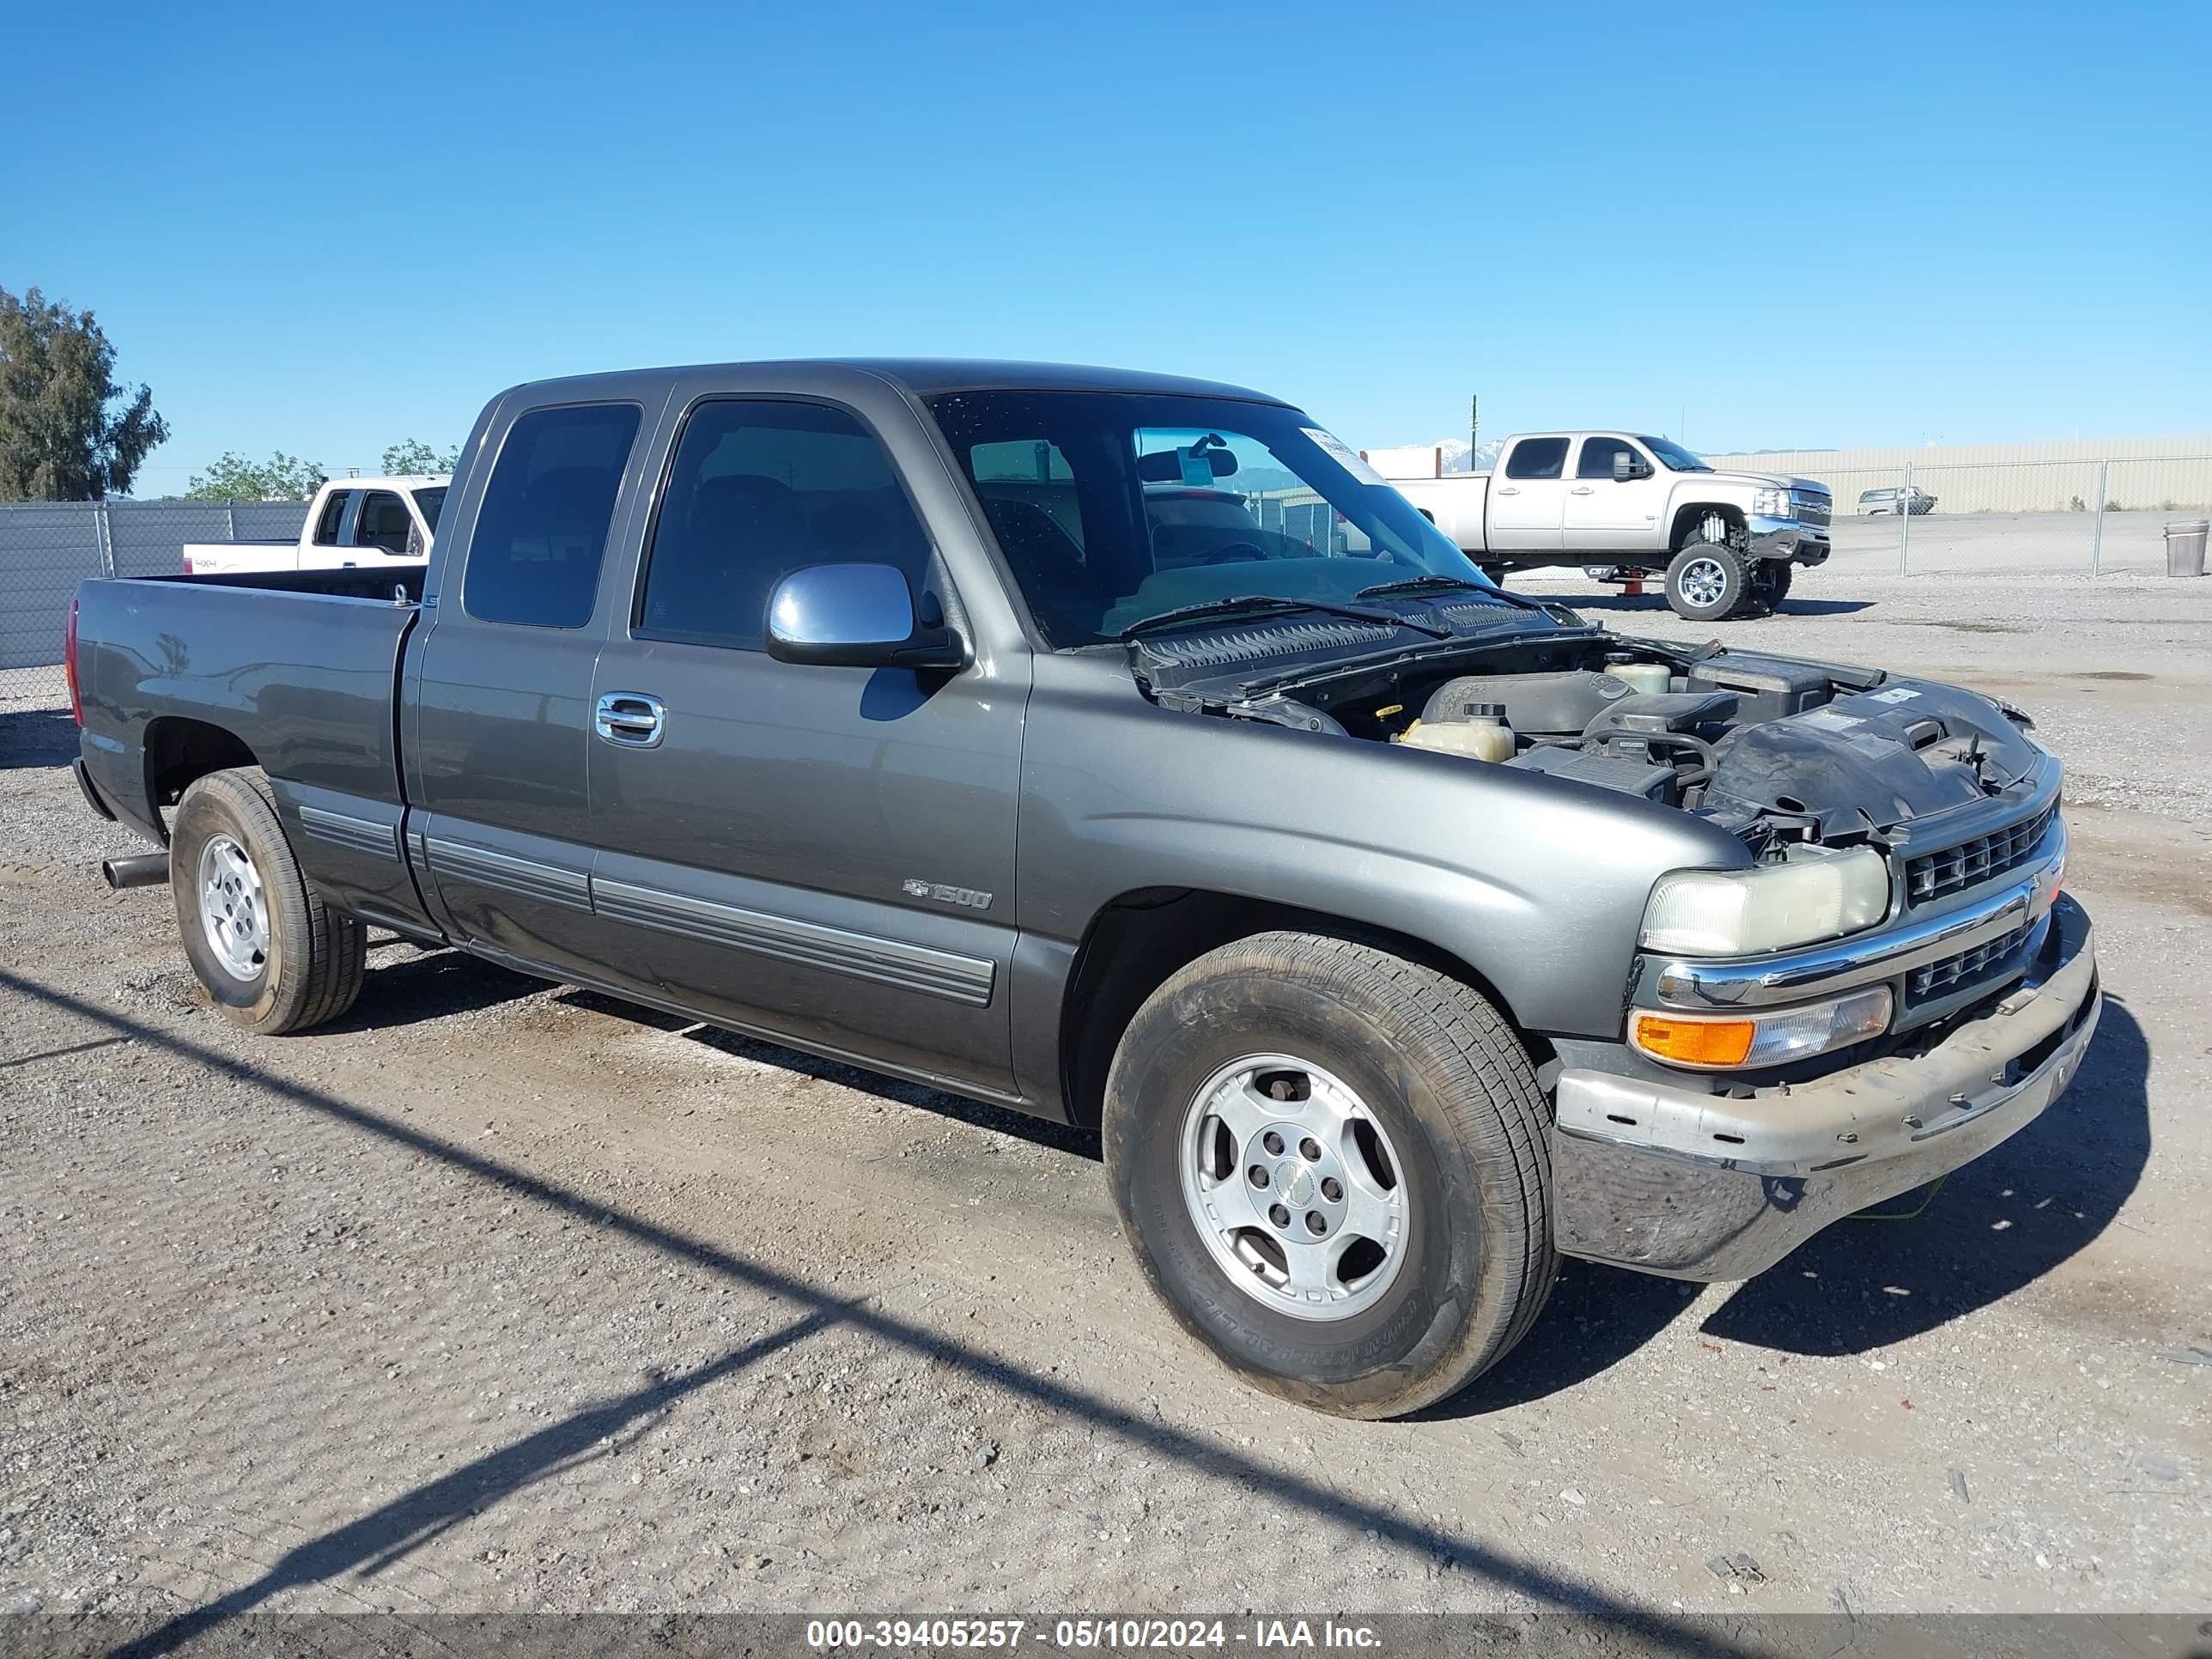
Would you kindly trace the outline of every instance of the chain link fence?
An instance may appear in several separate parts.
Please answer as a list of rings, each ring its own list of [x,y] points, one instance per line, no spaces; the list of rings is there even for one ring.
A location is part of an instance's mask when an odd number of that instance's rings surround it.
[[[0,505],[0,709],[45,702],[64,695],[59,668],[69,602],[81,580],[104,575],[137,576],[179,572],[184,544],[202,541],[296,540],[308,509],[305,502],[112,501],[78,503],[14,503]]]
[[[1808,477],[1827,486],[1835,496],[1831,573],[1856,568],[1912,574],[2027,574],[2137,576],[2164,573],[2165,528],[2169,522],[2194,522],[2212,512],[2212,453],[2140,458],[1941,463],[1825,468],[1814,456],[1734,458],[1719,463]]]

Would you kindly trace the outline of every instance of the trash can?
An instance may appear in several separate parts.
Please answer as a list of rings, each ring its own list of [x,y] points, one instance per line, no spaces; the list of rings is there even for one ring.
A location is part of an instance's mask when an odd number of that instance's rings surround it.
[[[2166,574],[2171,577],[2202,577],[2205,573],[2208,532],[2212,530],[2212,520],[2200,520],[2193,521],[2171,521],[2163,526],[2166,558]]]

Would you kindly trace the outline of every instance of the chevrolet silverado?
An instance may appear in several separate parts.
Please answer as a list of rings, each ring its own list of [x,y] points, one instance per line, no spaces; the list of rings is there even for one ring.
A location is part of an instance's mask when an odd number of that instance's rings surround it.
[[[494,398],[471,434],[427,567],[88,581],[72,607],[67,649],[86,799],[155,848],[107,866],[116,885],[167,884],[185,955],[217,1009],[252,1032],[306,1030],[360,994],[370,927],[1050,1118],[1096,1127],[1130,1246],[1168,1310],[1238,1375],[1286,1397],[1346,1415],[1398,1415],[1447,1395],[1513,1347],[1539,1315],[1561,1253],[1692,1280],[1753,1275],[1834,1219],[1922,1186],[2020,1130],[2058,1096],[2091,1039],[2100,1004],[2087,917],[2062,889],[2060,765],[2019,711],[1959,688],[1864,668],[1630,638],[1504,592],[1312,417],[1259,392],[1154,375],[1000,362],[763,363],[620,373],[520,386]]]

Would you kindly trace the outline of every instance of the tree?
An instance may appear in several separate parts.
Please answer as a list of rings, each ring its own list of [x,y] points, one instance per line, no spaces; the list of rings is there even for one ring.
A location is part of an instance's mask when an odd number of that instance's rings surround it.
[[[417,439],[410,438],[384,449],[382,455],[383,470],[387,476],[451,474],[457,470],[459,453],[458,445],[440,453]]]
[[[267,463],[255,463],[227,451],[204,473],[192,475],[185,491],[185,499],[234,501],[308,500],[327,478],[318,464],[276,452]]]
[[[114,349],[89,310],[73,313],[64,303],[49,303],[34,286],[20,299],[0,288],[0,501],[82,501],[126,494],[145,455],[167,437],[167,425],[152,408],[150,391],[142,384],[134,391],[113,380]]]

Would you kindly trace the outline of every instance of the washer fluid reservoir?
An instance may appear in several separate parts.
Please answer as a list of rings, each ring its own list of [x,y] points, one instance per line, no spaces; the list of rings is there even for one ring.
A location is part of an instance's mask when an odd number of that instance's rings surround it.
[[[1658,695],[1669,692],[1671,684],[1671,671],[1663,664],[1632,663],[1609,664],[1605,672],[1612,677],[1624,681],[1634,687],[1638,693]]]

